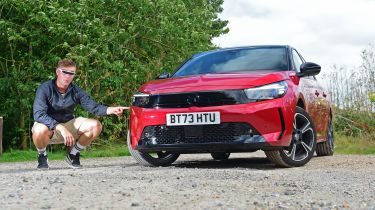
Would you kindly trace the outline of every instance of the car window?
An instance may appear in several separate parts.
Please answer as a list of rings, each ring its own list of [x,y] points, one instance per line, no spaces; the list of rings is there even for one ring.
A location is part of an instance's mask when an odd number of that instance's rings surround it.
[[[174,77],[200,74],[215,73],[243,72],[257,70],[271,70],[275,71],[286,70],[288,69],[286,54],[286,48],[282,47],[270,47],[266,48],[253,48],[222,50],[199,55],[194,57],[187,62],[180,68],[177,71],[173,76]]]
[[[299,72],[300,72],[300,68],[301,64],[303,64],[304,63],[300,56],[299,55],[296,50],[293,49],[292,52],[293,60],[295,68],[296,71]]]

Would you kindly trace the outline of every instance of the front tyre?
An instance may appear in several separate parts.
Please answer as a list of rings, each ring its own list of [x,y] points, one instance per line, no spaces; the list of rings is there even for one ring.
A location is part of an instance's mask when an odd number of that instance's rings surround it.
[[[322,142],[317,144],[316,152],[318,156],[332,156],[334,153],[334,138],[332,122],[332,118],[330,115],[329,119],[328,124],[326,141]]]
[[[140,152],[137,150],[132,149],[130,141],[130,132],[128,131],[127,139],[127,143],[128,149],[130,153],[133,157],[140,165],[147,166],[168,166],[170,165],[178,159],[179,155],[180,154],[176,154],[162,151],[160,152],[150,153],[146,153]]]
[[[264,151],[269,160],[279,166],[284,167],[299,167],[304,165],[309,162],[313,155],[316,149],[316,133],[313,122],[311,118],[305,110],[299,107],[296,107],[296,111],[294,115],[293,129],[293,133],[291,143],[289,147],[284,149],[271,151]]]

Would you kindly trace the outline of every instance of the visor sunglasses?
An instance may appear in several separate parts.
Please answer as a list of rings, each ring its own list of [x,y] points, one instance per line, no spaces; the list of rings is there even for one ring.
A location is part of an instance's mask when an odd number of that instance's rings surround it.
[[[70,75],[74,76],[75,74],[75,72],[66,70],[64,69],[60,69],[61,72],[67,75]]]

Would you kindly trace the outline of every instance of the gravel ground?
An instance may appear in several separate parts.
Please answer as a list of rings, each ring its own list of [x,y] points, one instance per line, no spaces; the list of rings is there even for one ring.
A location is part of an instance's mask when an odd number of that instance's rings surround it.
[[[209,154],[189,155],[182,155],[172,167],[141,167],[130,157],[87,159],[82,159],[83,169],[71,170],[64,161],[50,161],[50,169],[45,171],[36,170],[36,162],[29,162],[0,164],[0,209],[7,209],[371,209],[375,210],[375,156],[341,155],[336,155],[332,157],[314,157],[306,166],[298,168],[276,168],[267,160],[262,152],[250,153],[232,154],[230,160],[225,162],[213,161]]]

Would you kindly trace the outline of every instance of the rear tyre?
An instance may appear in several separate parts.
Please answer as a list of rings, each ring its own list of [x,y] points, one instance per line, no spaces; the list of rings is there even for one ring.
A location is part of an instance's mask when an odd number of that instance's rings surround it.
[[[130,153],[133,157],[140,165],[147,166],[168,166],[170,165],[178,159],[179,155],[180,154],[176,154],[163,151],[159,152],[151,153],[146,153],[140,152],[137,150],[132,149],[130,141],[130,132],[128,131],[127,139],[127,143],[128,149]]]
[[[224,161],[229,159],[230,153],[220,152],[213,152],[215,153],[211,153],[212,158],[215,160]]]
[[[328,122],[327,136],[326,141],[322,142],[317,144],[316,152],[318,156],[332,156],[334,153],[334,135],[333,131],[332,120],[331,115]]]
[[[316,149],[316,133],[312,119],[310,117],[306,111],[299,107],[296,107],[296,111],[294,115],[293,132],[291,143],[289,147],[284,149],[271,151],[265,151],[267,158],[278,166],[285,167],[299,167],[304,165],[309,162],[313,155]]]

